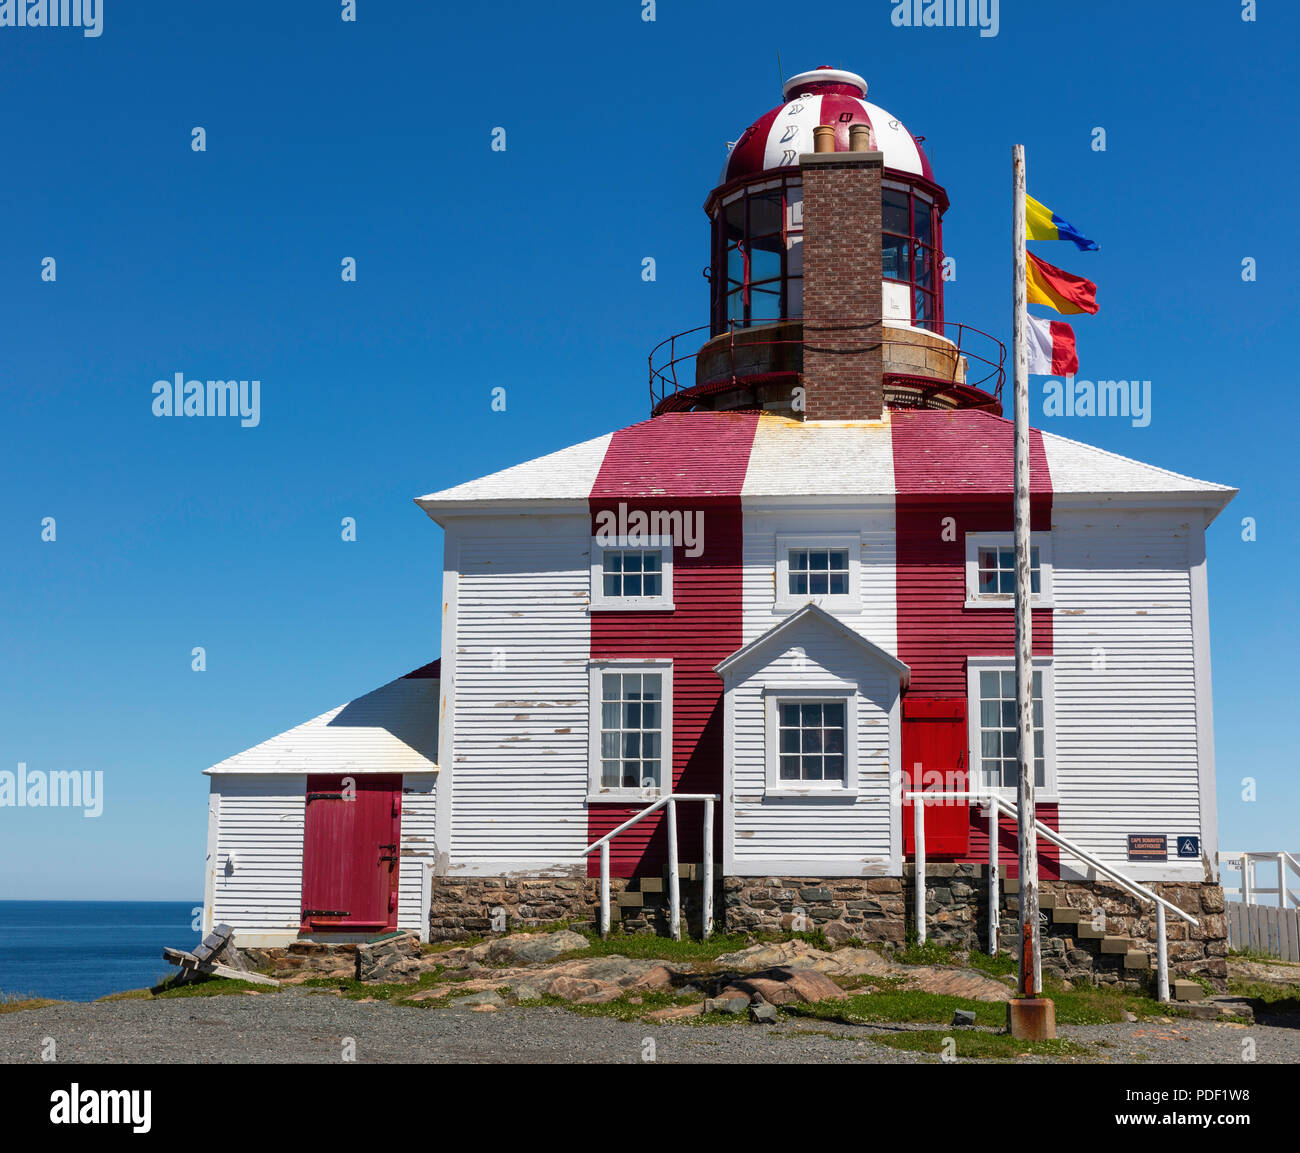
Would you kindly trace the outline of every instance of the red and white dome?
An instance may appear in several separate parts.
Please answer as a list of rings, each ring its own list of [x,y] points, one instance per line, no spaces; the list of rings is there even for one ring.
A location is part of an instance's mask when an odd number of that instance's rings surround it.
[[[814,152],[814,128],[820,125],[835,126],[835,151],[849,151],[849,129],[852,124],[867,124],[871,128],[875,147],[884,154],[885,168],[920,176],[931,182],[935,181],[929,161],[913,136],[896,117],[866,100],[867,82],[857,74],[824,66],[789,78],[783,87],[786,103],[768,112],[748,128],[732,148],[723,168],[719,185],[798,165],[799,154]]]

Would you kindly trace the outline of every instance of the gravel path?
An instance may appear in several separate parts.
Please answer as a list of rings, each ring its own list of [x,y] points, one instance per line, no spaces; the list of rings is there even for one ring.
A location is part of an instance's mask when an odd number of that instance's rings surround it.
[[[768,1063],[855,1062],[899,1064],[936,1061],[937,1056],[896,1050],[873,1043],[872,1037],[914,1026],[850,1026],[833,1023],[787,1020],[776,1026],[626,1023],[608,1018],[586,1017],[558,1008],[518,1008],[476,1013],[463,1008],[420,1009],[381,1002],[354,1002],[326,992],[291,989],[278,994],[61,1004],[0,1015],[0,1062],[37,1062],[48,1037],[55,1041],[57,1061],[103,1063],[335,1062],[342,1059],[344,1038],[354,1038],[357,1062],[470,1063],[640,1063],[646,1037],[655,1040],[655,1060],[662,1063]],[[1300,1063],[1300,1029],[1180,1020],[1173,1024],[1144,1023],[1060,1028],[1059,1036],[1090,1046],[1089,1060],[1111,1063],[1241,1063],[1248,1038],[1257,1063]]]

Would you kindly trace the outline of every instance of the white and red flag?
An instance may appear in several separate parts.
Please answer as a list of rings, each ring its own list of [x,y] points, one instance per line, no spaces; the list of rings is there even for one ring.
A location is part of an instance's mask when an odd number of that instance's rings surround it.
[[[1069,375],[1078,371],[1078,360],[1074,332],[1068,323],[1032,316],[1025,317],[1028,321],[1028,370],[1029,374],[1052,375]]]

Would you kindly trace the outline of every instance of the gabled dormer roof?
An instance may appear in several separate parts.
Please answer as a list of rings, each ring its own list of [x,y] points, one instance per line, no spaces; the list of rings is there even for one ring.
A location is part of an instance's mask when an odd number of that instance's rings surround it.
[[[910,679],[910,667],[820,607],[810,602],[720,662],[713,671],[724,677],[768,651],[779,653],[785,651],[791,640],[805,625],[820,626],[829,632],[850,642],[873,661],[894,670],[905,688]]]

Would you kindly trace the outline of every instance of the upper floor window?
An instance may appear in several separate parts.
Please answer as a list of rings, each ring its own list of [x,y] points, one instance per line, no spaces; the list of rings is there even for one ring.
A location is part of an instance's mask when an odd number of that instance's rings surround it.
[[[853,535],[813,536],[800,534],[777,537],[776,608],[782,610],[800,607],[811,601],[825,608],[841,611],[854,611],[860,597],[859,578],[861,559],[861,537]]]
[[[1016,572],[1014,537],[1012,533],[967,533],[966,538],[966,607],[1011,607],[1014,603]],[[1036,533],[1032,537],[1030,551],[1031,599],[1035,607],[1051,607],[1052,593],[1051,534]]]
[[[923,192],[902,185],[886,184],[882,193],[882,274],[885,279],[904,283],[910,288],[912,321],[916,326],[942,331],[941,295],[939,288],[941,273],[940,225],[937,207],[931,198]]]
[[[639,543],[632,547],[622,539],[603,545],[594,537],[591,548],[591,605],[592,609],[651,610],[670,610],[674,607],[672,601],[673,544],[665,539],[653,538],[649,546]]]

